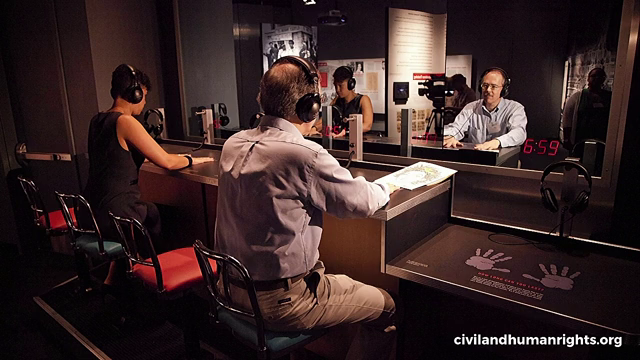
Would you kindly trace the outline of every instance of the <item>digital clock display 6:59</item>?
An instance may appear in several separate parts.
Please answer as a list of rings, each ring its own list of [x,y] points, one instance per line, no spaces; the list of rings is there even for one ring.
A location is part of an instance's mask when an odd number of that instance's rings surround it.
[[[555,156],[561,143],[557,140],[551,140],[551,141],[544,139],[537,141],[529,137],[524,144],[523,152],[526,154],[536,153],[534,154],[542,155]]]

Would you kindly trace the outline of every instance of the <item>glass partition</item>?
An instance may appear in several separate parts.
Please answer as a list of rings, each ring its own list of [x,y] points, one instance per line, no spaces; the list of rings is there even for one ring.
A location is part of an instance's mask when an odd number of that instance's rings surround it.
[[[321,2],[307,7],[300,1],[280,1],[264,6],[240,0],[221,8],[215,0],[211,11],[224,11],[230,23],[228,34],[201,18],[202,26],[193,24],[209,3],[203,0],[194,2],[177,1],[179,5],[185,118],[185,133],[198,139],[201,119],[194,115],[200,105],[212,109],[220,102],[226,103],[229,122],[213,134],[224,139],[236,131],[252,126],[253,115],[261,111],[255,99],[264,63],[268,63],[273,51],[265,52],[263,41],[263,24],[292,24],[309,27],[317,25],[317,57],[322,73],[323,92],[328,95],[337,93],[332,76],[338,65],[352,64],[357,93],[365,93],[373,88],[382,89],[384,95],[376,94],[377,111],[373,111],[373,125],[364,135],[364,152],[394,155],[403,155],[400,109],[411,108],[412,121],[407,128],[415,138],[410,140],[412,157],[528,169],[542,170],[550,163],[569,157],[580,159],[597,177],[601,174],[605,150],[615,138],[608,133],[611,102],[623,0],[603,1],[551,0],[536,1],[514,0],[496,0],[489,3],[458,0],[396,2],[391,0]],[[446,66],[434,66],[423,73],[412,72],[412,76],[395,77],[390,58],[390,50],[389,19],[390,8],[403,8],[445,18],[444,23],[431,22],[436,37],[428,44],[420,43],[411,50],[423,54],[442,42],[445,50],[442,61]],[[496,92],[524,107],[526,135],[521,134],[497,149],[478,150],[476,145],[510,132],[516,125],[510,114],[502,114],[500,107],[508,108],[508,102],[500,102],[496,109],[483,108],[488,96]],[[428,99],[420,82],[436,78],[441,73],[447,76],[441,83],[452,90],[453,96],[438,97],[434,113],[434,99]],[[348,19],[345,26],[318,25],[318,17],[338,9]],[[458,138],[463,145],[454,149],[443,149],[442,131]],[[481,75],[491,66],[503,69],[495,83]],[[347,137],[334,137],[330,144],[335,149],[348,150]],[[479,111],[477,118],[464,118],[465,108],[475,105]],[[382,78],[367,73],[368,60],[383,74]],[[296,39],[281,39],[286,53],[288,41],[296,45]],[[308,137],[322,144],[321,134]],[[403,105],[403,94],[409,96]]]

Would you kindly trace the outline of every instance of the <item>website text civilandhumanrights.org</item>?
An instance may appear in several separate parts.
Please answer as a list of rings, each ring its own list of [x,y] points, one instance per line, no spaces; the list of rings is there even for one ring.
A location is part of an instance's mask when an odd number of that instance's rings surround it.
[[[568,336],[564,334],[561,336],[514,336],[510,334],[505,334],[501,336],[484,336],[479,334],[467,335],[463,334],[454,338],[454,345],[546,345],[563,345],[569,347],[584,345],[611,345],[618,347],[622,347],[622,337],[617,337],[613,336],[607,337],[600,337],[585,335],[578,335]]]

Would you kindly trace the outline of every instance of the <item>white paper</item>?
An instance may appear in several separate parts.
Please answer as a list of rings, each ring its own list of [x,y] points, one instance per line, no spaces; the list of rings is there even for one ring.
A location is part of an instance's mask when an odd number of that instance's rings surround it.
[[[411,190],[415,189],[422,186],[436,184],[448,178],[458,171],[426,162],[419,162],[412,165],[385,176],[376,180],[375,183],[385,183]]]

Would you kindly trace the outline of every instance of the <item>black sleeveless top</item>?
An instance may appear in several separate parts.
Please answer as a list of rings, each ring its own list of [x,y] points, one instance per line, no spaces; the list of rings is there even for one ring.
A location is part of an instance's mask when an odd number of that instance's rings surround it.
[[[128,151],[122,148],[118,140],[116,129],[117,120],[123,113],[117,112],[99,113],[91,119],[89,130],[88,152],[90,165],[88,182],[85,190],[85,194],[94,211],[99,213],[108,210],[112,211],[122,207],[127,207],[139,200],[140,192],[138,185],[138,172],[145,158],[140,152],[133,148]]]
[[[358,93],[355,98],[346,104],[344,98],[338,98],[335,103],[335,106],[339,108],[341,111],[344,119],[348,118],[352,114],[362,114],[361,100],[363,95]],[[349,124],[347,121],[347,126]]]

